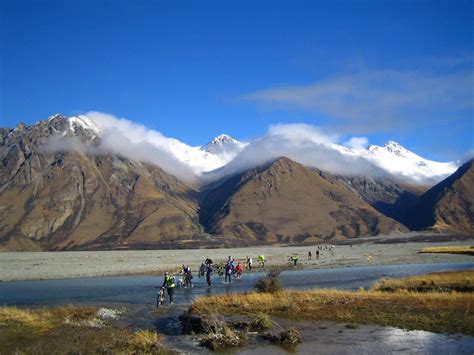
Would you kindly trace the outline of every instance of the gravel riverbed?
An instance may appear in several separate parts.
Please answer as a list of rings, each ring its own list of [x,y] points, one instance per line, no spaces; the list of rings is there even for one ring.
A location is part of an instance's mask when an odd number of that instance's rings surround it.
[[[253,256],[254,266],[257,266],[257,256],[261,254],[266,256],[268,266],[288,266],[288,256],[297,254],[299,267],[310,268],[322,268],[417,263],[430,263],[465,262],[474,261],[474,257],[467,255],[441,254],[419,254],[416,250],[431,246],[474,245],[472,240],[452,242],[420,243],[411,242],[392,244],[375,244],[369,243],[353,245],[339,245],[334,247],[332,251],[326,250],[320,250],[320,259],[316,260],[316,246],[281,247],[275,246],[223,249],[144,250],[118,251],[39,252],[0,252],[0,281],[35,280],[139,274],[160,274],[164,271],[177,272],[182,264],[188,264],[196,271],[201,263],[208,255],[215,262],[225,261],[230,254],[238,261],[244,262],[247,255]],[[313,252],[312,260],[308,260],[308,251]]]

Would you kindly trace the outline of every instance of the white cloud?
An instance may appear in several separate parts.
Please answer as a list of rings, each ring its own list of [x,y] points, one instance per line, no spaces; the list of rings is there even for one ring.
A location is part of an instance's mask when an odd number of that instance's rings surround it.
[[[336,137],[325,133],[314,126],[302,124],[279,125],[270,127],[266,135],[252,142],[228,164],[222,168],[204,175],[204,181],[209,182],[259,166],[272,161],[277,158],[285,156],[306,166],[317,168],[323,171],[335,174],[351,175],[383,176],[387,173],[359,156],[343,154],[336,143]]]
[[[368,139],[365,137],[352,137],[347,141],[343,143],[343,145],[351,149],[358,150],[363,150],[367,148],[368,144]]]
[[[312,125],[300,123],[301,124],[279,124],[270,126],[268,131],[268,135],[275,136],[279,136],[285,139],[290,140],[296,143],[308,142],[317,143],[327,144],[335,142],[339,137],[335,135],[330,135],[324,132],[318,128]]]
[[[74,137],[70,138],[66,140],[62,137],[54,136],[48,142],[45,148],[50,151],[57,151],[72,150],[79,151],[90,154],[119,154],[129,159],[152,164],[159,167],[183,181],[190,183],[195,183],[198,179],[189,166],[186,165],[177,159],[170,149],[169,139],[157,131],[149,129],[142,125],[123,118],[118,118],[112,115],[98,112],[88,112],[85,116],[93,121],[100,129],[100,144],[94,147],[84,144]]]
[[[474,77],[472,70],[464,69],[447,73],[427,74],[411,71],[377,70],[337,76],[308,85],[283,87],[260,90],[241,96],[241,99],[272,109],[301,110],[329,117],[332,123],[340,128],[345,128],[354,134],[362,132],[367,133],[428,126],[436,120],[465,115],[465,111],[472,112],[474,105],[473,95]]]
[[[338,136],[328,133],[320,128],[306,124],[279,124],[270,126],[265,135],[247,144],[243,150],[232,160],[220,168],[205,173],[201,175],[195,172],[204,170],[193,170],[193,165],[205,164],[207,162],[183,161],[179,150],[188,146],[166,137],[161,133],[129,120],[97,112],[90,112],[83,116],[93,121],[100,129],[100,143],[96,145],[86,145],[74,137],[67,139],[58,136],[51,138],[46,148],[51,151],[75,150],[88,154],[119,154],[132,160],[149,163],[159,167],[183,181],[194,184],[204,184],[263,165],[283,156],[287,157],[306,166],[316,168],[329,173],[341,175],[381,177],[388,176],[387,171],[378,166],[376,162],[365,158],[365,154],[360,154],[355,151],[365,149],[369,140],[365,137],[351,137],[341,145]]]

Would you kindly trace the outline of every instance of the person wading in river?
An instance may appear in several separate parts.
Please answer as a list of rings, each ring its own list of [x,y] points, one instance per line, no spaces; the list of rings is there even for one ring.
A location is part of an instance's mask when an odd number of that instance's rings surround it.
[[[244,269],[244,264],[240,264],[240,262],[238,262],[238,263],[235,267],[236,274],[238,279],[240,279]]]
[[[247,256],[247,266],[250,272],[252,269],[252,265],[253,261],[251,257],[249,256]]]
[[[225,283],[227,283],[227,279],[229,284],[231,283],[231,277],[233,269],[229,261],[226,265],[225,270]]]
[[[212,275],[213,271],[212,264],[210,264],[207,266],[206,275],[206,280],[209,287],[212,285]]]
[[[176,282],[174,276],[169,275],[169,272],[165,272],[164,280],[162,286],[162,287],[166,288],[170,300],[170,304],[173,304],[173,299],[174,291],[176,287]]]

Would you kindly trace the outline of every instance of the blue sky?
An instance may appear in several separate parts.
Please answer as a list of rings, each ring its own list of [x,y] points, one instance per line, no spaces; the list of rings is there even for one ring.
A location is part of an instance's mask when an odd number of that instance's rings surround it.
[[[353,136],[367,137],[370,143],[381,144],[391,138],[426,158],[448,160],[462,157],[474,148],[474,85],[472,1],[231,1],[95,1],[81,0],[47,1],[3,0],[0,4],[1,67],[0,74],[0,126],[13,127],[19,122],[32,123],[57,112],[69,115],[84,113],[92,110],[109,113],[132,120],[193,145],[203,144],[219,133],[228,133],[243,141],[263,135],[270,125],[281,123],[308,123],[340,135],[342,141]]]

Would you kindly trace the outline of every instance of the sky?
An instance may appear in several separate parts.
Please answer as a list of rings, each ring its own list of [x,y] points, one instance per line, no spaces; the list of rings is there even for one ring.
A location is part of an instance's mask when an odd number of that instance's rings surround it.
[[[280,124],[308,124],[346,141],[354,138],[358,141],[381,145],[392,139],[423,157],[439,161],[461,159],[474,152],[474,26],[472,21],[474,2],[457,0],[443,1],[297,1],[142,1],[65,0],[61,1],[1,0],[0,5],[0,127],[13,127],[20,122],[30,124],[56,113],[73,115],[96,111],[123,117],[191,145],[202,145],[222,132],[247,142],[263,135],[270,127]]]

